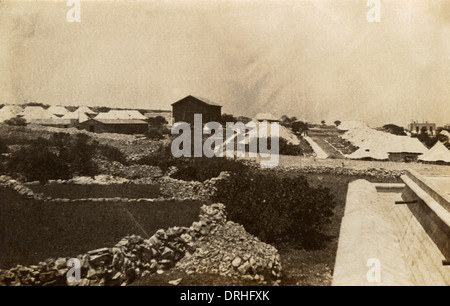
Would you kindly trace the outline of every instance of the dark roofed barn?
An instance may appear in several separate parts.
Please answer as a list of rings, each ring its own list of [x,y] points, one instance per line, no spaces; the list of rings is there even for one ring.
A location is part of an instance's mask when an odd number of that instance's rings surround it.
[[[221,105],[215,103],[207,99],[194,96],[190,95],[176,102],[172,103],[172,111],[174,119],[174,122],[178,122],[183,121],[193,125],[194,121],[194,114],[202,114],[202,121],[204,124],[208,122],[215,121],[220,121],[221,115]]]

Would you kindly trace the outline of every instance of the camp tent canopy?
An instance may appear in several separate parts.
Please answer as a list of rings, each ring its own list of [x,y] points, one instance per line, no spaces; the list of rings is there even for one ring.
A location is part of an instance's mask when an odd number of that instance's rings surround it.
[[[419,160],[429,162],[439,162],[439,161],[443,162],[450,163],[450,152],[439,140],[430,150],[421,156],[420,155]]]

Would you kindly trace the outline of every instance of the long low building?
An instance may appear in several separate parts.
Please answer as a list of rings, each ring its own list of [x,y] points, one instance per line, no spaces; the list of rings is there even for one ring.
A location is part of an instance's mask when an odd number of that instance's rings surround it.
[[[79,124],[79,128],[84,129],[91,132],[100,133],[109,133],[132,134],[142,134],[148,131],[148,124],[146,121],[134,119],[96,119],[94,118]]]

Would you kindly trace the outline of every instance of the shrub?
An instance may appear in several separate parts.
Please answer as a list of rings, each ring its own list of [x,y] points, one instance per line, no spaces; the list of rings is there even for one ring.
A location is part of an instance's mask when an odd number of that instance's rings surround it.
[[[164,134],[162,132],[159,128],[150,128],[145,134],[149,139],[156,140],[160,140],[164,138]]]
[[[230,219],[243,225],[247,231],[257,236],[262,240],[269,243],[292,242],[299,242],[305,247],[320,247],[325,240],[323,232],[333,213],[334,201],[328,189],[320,187],[316,188],[310,187],[305,177],[298,175],[291,177],[282,178],[270,171],[257,171],[250,173],[232,174],[228,179],[219,181],[217,185],[217,192],[214,196],[214,201],[225,203]]]
[[[159,166],[162,171],[166,171],[170,166],[174,166],[177,164],[177,160],[173,156],[171,150],[171,146],[166,144],[161,144],[156,151],[148,155],[144,156],[135,162],[138,164],[154,166]]]
[[[126,164],[126,157],[124,153],[117,148],[109,145],[100,145],[96,143],[99,154],[103,156],[109,160],[110,161],[115,161],[119,162],[123,164]]]
[[[17,116],[17,117],[9,119],[10,120],[5,120],[4,122],[9,125],[14,126],[26,126],[27,124],[26,120],[23,118]]]
[[[275,144],[278,140],[279,148],[279,154],[284,155],[291,155],[295,156],[304,155],[307,153],[300,145],[296,145],[289,143],[286,139],[282,138],[268,138],[266,144],[267,142],[267,147],[270,151],[272,140]],[[246,152],[250,152],[250,147],[247,143],[246,146]],[[259,153],[259,142],[257,145],[257,150]],[[260,137],[257,142],[261,141]]]
[[[69,169],[68,164],[62,161],[58,156],[56,152],[52,151],[45,140],[46,139],[39,138],[34,141],[28,146],[23,147],[17,151],[13,152],[7,166],[8,171],[22,174],[27,178],[25,179],[32,181],[37,180],[44,182],[50,179],[55,179],[60,178],[64,179],[69,178]]]
[[[166,119],[162,116],[156,116],[156,117],[148,119],[149,124],[153,126],[161,126],[168,123]]]
[[[78,134],[74,137],[64,133],[56,133],[48,140],[41,138],[31,141],[31,143],[12,153],[7,165],[7,171],[22,174],[29,180],[37,180],[44,182],[50,179],[66,179],[76,175],[93,175],[97,174],[97,168],[92,159],[96,151],[96,144],[91,142],[89,136],[82,134]]]
[[[0,139],[0,154],[7,153],[9,152],[9,148],[8,147],[4,141]]]
[[[384,131],[395,135],[406,136],[406,134],[403,127],[398,126],[394,124],[387,124],[382,127]]]
[[[210,158],[204,157],[199,158],[185,159],[181,159],[177,160],[177,165],[178,171],[171,175],[177,179],[192,181],[191,180],[203,182],[203,181],[219,176],[220,172],[226,171],[234,173],[242,173],[248,171],[248,166],[244,164],[239,161],[234,160],[223,157],[214,157]]]

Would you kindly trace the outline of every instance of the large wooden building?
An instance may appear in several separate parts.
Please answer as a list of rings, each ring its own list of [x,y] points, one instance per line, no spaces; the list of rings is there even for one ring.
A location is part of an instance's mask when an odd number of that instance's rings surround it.
[[[194,96],[190,95],[176,102],[172,103],[172,110],[174,122],[178,122],[182,121],[188,123],[192,125],[194,122],[194,114],[202,114],[202,120],[203,124],[213,121],[220,121],[221,115],[221,105],[215,103],[207,99]]]

